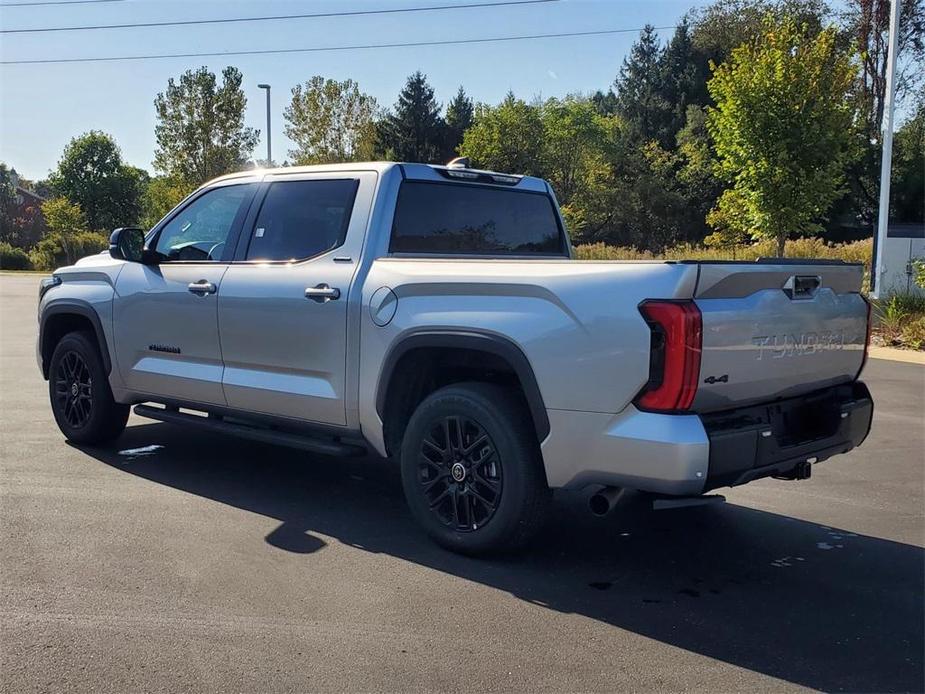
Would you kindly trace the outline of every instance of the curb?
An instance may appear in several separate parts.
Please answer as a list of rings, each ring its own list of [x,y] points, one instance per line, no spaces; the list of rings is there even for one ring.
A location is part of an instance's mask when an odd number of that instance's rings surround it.
[[[869,357],[873,359],[878,359],[925,365],[925,352],[921,351],[907,350],[885,347],[880,347],[871,345],[869,349]]]

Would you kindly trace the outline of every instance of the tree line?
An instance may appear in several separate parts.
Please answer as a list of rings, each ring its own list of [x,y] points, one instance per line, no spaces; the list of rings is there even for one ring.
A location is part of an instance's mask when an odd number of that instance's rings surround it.
[[[877,210],[889,5],[885,0],[848,0],[836,13],[819,0],[721,0],[689,13],[664,43],[650,25],[642,31],[608,89],[558,98],[526,100],[510,92],[499,104],[475,103],[462,86],[444,108],[421,71],[410,75],[392,107],[383,108],[352,79],[340,81],[317,75],[294,87],[284,113],[286,135],[295,144],[283,165],[377,160],[445,162],[457,155],[469,156],[476,167],[548,178],[556,190],[573,242],[615,244],[655,252],[680,243],[734,246],[758,239],[774,239],[781,254],[787,235],[815,235],[836,240],[870,232]],[[35,252],[65,257],[83,248],[73,240],[123,224],[150,226],[194,188],[220,174],[273,163],[252,159],[260,131],[244,126],[246,103],[240,70],[227,66],[220,78],[205,67],[171,78],[156,100],[154,175],[126,164],[112,136],[94,130],[72,139],[48,180],[27,184],[49,200],[42,207],[49,232],[37,239],[27,220],[9,215],[9,170],[0,163],[0,241]],[[925,12],[922,0],[902,0],[897,96],[910,115],[895,134],[892,218],[921,223],[925,206]]]

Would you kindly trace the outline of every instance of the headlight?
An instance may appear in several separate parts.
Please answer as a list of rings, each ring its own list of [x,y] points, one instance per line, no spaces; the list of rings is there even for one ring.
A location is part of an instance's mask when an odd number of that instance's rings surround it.
[[[48,290],[61,284],[62,282],[61,278],[56,275],[55,275],[41,279],[39,289],[39,299],[40,301]]]

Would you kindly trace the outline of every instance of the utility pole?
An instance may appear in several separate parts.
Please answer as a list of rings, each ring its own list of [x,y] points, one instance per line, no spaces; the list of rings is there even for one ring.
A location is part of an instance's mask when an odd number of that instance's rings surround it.
[[[258,88],[265,89],[266,91],[266,125],[267,153],[267,167],[271,166],[272,159],[271,136],[271,103],[270,99],[271,87],[269,84],[258,84]]]
[[[878,220],[878,226],[873,253],[874,259],[871,275],[872,290],[870,295],[876,299],[880,299],[884,270],[884,259],[889,217],[889,212],[893,132],[895,85],[895,69],[898,50],[899,21],[901,0],[891,0],[890,15],[889,44],[887,59],[885,98],[882,127],[882,152]]]

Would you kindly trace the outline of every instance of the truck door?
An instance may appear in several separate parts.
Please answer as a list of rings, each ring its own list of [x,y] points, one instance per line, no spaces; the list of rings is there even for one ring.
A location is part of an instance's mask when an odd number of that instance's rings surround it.
[[[348,308],[353,297],[354,310],[359,310],[359,295],[351,297],[351,288],[361,252],[376,181],[375,172],[339,172],[267,176],[260,199],[255,202],[242,230],[234,262],[224,276],[217,310],[224,362],[223,387],[229,408],[333,425],[346,425],[347,351],[359,343],[348,336]]]
[[[175,212],[148,243],[160,254],[160,262],[149,264],[127,263],[117,279],[113,308],[113,324],[116,359],[120,374],[128,389],[143,394],[168,397],[175,400],[225,405],[221,382],[222,362],[218,329],[217,300],[239,230],[256,191],[257,183],[244,181],[206,189]]]

